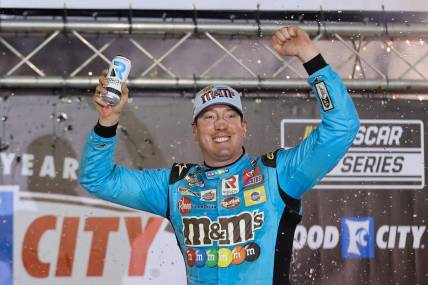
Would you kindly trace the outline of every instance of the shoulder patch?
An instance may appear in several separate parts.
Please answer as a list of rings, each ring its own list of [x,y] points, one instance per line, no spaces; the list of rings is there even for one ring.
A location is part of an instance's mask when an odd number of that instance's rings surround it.
[[[278,149],[273,152],[270,152],[265,154],[261,156],[261,159],[264,165],[270,167],[275,168],[276,166],[276,162],[277,152],[281,149]]]
[[[324,111],[329,111],[335,108],[329,94],[326,84],[325,85],[324,81],[316,81],[315,84],[315,89],[318,97],[319,97],[322,107]]]
[[[174,163],[171,169],[171,172],[169,180],[169,184],[173,184],[178,181],[184,178],[188,172],[192,167],[196,165],[197,164],[183,163]]]

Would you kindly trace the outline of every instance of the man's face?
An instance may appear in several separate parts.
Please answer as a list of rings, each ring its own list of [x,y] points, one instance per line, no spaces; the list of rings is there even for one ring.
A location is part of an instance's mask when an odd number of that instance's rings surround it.
[[[225,105],[213,105],[204,110],[198,117],[196,121],[192,126],[194,140],[199,143],[205,163],[211,166],[216,167],[223,166],[233,162],[241,156],[246,132],[246,122],[242,120],[240,114],[232,107]]]

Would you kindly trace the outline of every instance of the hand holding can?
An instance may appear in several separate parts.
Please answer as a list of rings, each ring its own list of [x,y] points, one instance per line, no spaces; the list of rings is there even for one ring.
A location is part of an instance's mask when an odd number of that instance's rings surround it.
[[[93,98],[99,117],[98,121],[103,126],[112,126],[118,123],[121,114],[126,104],[128,97],[128,88],[125,81],[129,73],[130,65],[123,67],[123,65],[115,61],[116,57],[113,59],[109,70],[104,70],[98,79],[99,83],[96,88]],[[127,58],[125,64],[129,63]],[[109,91],[106,89],[109,88]]]
[[[128,77],[131,67],[131,61],[123,56],[115,56],[110,64],[109,69],[107,76],[108,83],[106,87],[107,93],[101,95],[102,100],[112,106],[116,106],[119,102],[122,95],[121,87],[122,83],[126,81]]]

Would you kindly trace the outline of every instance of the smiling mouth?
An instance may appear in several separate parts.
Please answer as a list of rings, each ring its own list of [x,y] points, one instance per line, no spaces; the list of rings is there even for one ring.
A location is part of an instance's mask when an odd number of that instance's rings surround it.
[[[219,143],[226,142],[230,140],[230,136],[223,136],[219,137],[215,137],[214,136],[213,141]]]

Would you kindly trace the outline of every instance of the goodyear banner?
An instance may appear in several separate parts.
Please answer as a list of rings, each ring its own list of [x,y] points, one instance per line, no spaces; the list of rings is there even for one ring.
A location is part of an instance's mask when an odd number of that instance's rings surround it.
[[[2,120],[0,124],[0,284],[186,284],[184,264],[171,227],[167,221],[157,216],[132,210],[92,198],[78,184],[79,158],[85,135],[96,124],[97,116],[89,97],[63,96],[59,97],[29,94],[2,98],[0,107]],[[351,148],[338,164],[303,200],[303,220],[295,232],[292,272],[293,284],[428,284],[428,254],[427,213],[428,199],[426,183],[426,134],[428,102],[415,100],[355,99],[361,119],[361,127]],[[124,113],[118,129],[119,142],[116,152],[116,161],[130,168],[152,168],[169,166],[174,162],[200,162],[201,158],[197,144],[192,140],[191,125],[192,103],[190,97],[146,95],[133,98]],[[318,107],[313,99],[294,99],[282,96],[266,98],[262,96],[258,99],[245,99],[243,103],[248,124],[246,151],[252,154],[262,154],[281,147],[290,148],[307,136],[319,123]]]

